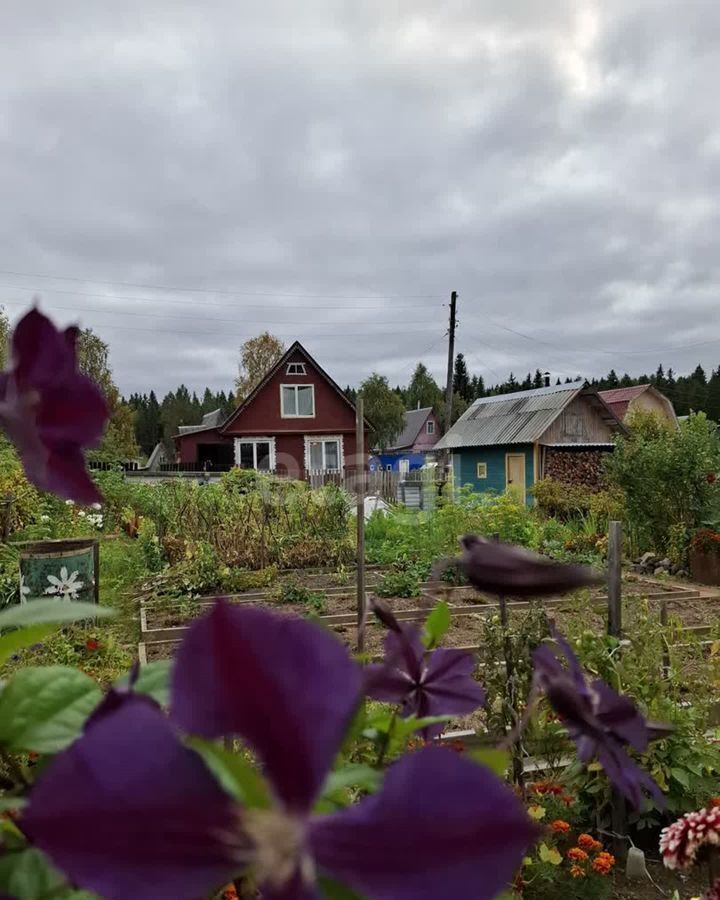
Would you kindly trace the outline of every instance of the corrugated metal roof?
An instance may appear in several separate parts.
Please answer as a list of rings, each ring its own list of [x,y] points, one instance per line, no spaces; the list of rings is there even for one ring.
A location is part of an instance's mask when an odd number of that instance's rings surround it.
[[[432,407],[423,408],[406,411],[403,430],[394,442],[392,446],[386,449],[391,451],[408,448],[414,445],[421,429],[423,427],[428,416],[432,411]]]
[[[219,427],[223,421],[222,409],[218,409],[203,415],[200,425],[186,426],[178,426],[178,434],[183,435],[205,430],[213,429]]]
[[[453,449],[501,444],[531,443],[539,439],[561,412],[585,388],[582,383],[573,383],[477,399],[450,430],[435,446],[434,450]]]
[[[634,399],[651,387],[650,383],[639,385],[601,391],[598,393],[606,403],[611,404],[621,402],[628,402]]]

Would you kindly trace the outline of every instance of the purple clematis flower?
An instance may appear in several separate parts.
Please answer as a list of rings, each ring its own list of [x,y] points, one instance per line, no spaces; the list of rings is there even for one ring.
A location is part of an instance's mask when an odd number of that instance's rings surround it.
[[[57,330],[51,321],[36,309],[32,309],[18,323],[13,334],[11,367],[0,374],[0,426],[16,446],[29,480],[41,489],[87,504],[99,501],[101,497],[85,466],[83,448],[95,446],[101,438],[108,416],[107,405],[100,389],[87,377],[78,371],[75,344],[78,329]]]
[[[413,715],[421,718],[438,715],[462,715],[472,712],[485,702],[484,689],[472,678],[476,662],[470,652],[452,649],[436,649],[428,653],[422,644],[421,631],[417,626],[402,626],[389,609],[376,605],[375,612],[389,630],[385,640],[385,658],[383,663],[368,666],[365,671],[365,692],[371,699],[400,704],[402,717]],[[440,735],[445,727],[442,722],[423,730],[423,737],[428,740]]]
[[[499,595],[522,596],[538,596],[561,593],[601,583],[604,579],[588,567],[557,563],[515,545],[493,541],[474,535],[467,535],[461,539],[463,554],[457,562],[471,584],[480,591]],[[447,567],[448,561],[443,561],[436,570],[440,567]]]
[[[642,792],[646,790],[661,807],[665,799],[656,784],[627,754],[624,746],[629,746],[639,752],[645,751],[650,741],[668,732],[666,727],[647,722],[630,699],[618,694],[599,678],[588,683],[578,660],[566,640],[556,633],[554,637],[556,645],[567,664],[567,668],[561,663],[558,652],[547,645],[540,646],[533,654],[536,684],[543,690],[550,704],[560,718],[577,747],[579,760],[586,763],[597,756],[613,786],[623,794],[636,809],[642,808]]]
[[[180,650],[173,678],[171,716],[183,729],[209,738],[238,733],[261,760],[272,791],[272,808],[243,808],[217,786],[198,757],[182,744],[162,712],[151,700],[128,693],[90,723],[85,734],[52,762],[36,784],[22,820],[23,830],[74,882],[112,900],[192,900],[251,867],[262,888],[263,900],[312,900],[321,896],[319,885],[324,877],[338,880],[372,900],[428,900],[443,896],[493,898],[508,883],[538,831],[511,790],[484,768],[445,749],[429,746],[391,766],[381,792],[346,810],[323,816],[312,811],[361,696],[361,671],[334,637],[311,623],[278,616],[262,609],[238,609],[220,601],[208,616],[194,623]]]

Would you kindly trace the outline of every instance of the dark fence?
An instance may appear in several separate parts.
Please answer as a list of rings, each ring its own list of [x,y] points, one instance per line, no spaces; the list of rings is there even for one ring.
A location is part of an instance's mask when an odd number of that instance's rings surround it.
[[[94,471],[108,471],[120,469],[124,471],[138,471],[140,467],[137,462],[109,462],[105,461],[89,460],[88,463],[90,469]]]
[[[180,462],[178,463],[162,463],[159,467],[160,472],[196,473],[197,474],[207,472],[226,472],[234,468],[234,462],[220,462],[201,464],[194,462]]]

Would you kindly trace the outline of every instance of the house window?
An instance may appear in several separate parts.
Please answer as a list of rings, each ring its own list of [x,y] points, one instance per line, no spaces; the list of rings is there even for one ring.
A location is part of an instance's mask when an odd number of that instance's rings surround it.
[[[302,417],[315,417],[315,410],[314,385],[289,385],[283,384],[281,387],[281,414],[283,418]]]
[[[392,472],[393,471],[393,467],[392,464],[387,464],[386,467],[386,471]]]
[[[305,437],[305,448],[306,468],[312,471],[341,471],[343,462],[342,457],[342,438],[334,436],[328,437]]]
[[[286,375],[306,375],[306,368],[305,363],[297,362],[292,362],[287,364]]]
[[[238,438],[235,442],[235,459],[236,465],[243,469],[253,469],[259,471],[273,471],[275,467],[275,442],[273,438]]]
[[[399,460],[399,472],[402,474],[407,474],[410,470],[410,463],[409,459],[404,458]]]
[[[434,421],[430,420],[428,420],[426,424],[426,433],[429,435],[433,435],[435,432],[435,425]]]
[[[481,462],[477,463],[477,467],[476,474],[477,479],[487,479],[487,463]]]

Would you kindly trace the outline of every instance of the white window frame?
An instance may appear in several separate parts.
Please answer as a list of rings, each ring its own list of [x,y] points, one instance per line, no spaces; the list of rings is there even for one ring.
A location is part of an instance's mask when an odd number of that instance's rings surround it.
[[[289,384],[285,383],[280,385],[280,402],[281,418],[315,418],[315,386],[312,384]],[[291,388],[295,390],[296,402],[296,409],[298,408],[297,399],[297,388],[310,388],[312,400],[312,414],[285,413],[284,406],[283,393],[286,388]]]
[[[428,420],[426,423],[426,433],[429,435],[435,435],[435,422],[432,420]]]
[[[306,369],[306,364],[302,362],[291,362],[287,364],[286,373],[287,375],[304,376],[307,374]]]
[[[267,471],[257,469],[257,445],[260,443],[268,443],[270,451],[270,467],[269,471],[274,472],[276,467],[276,439],[273,437],[236,437],[234,443],[235,465],[241,467],[241,457],[240,444],[253,444],[253,471]]]
[[[308,471],[334,471],[342,472],[344,469],[344,448],[342,435],[305,435],[304,440],[304,446],[305,468]],[[311,465],[310,452],[310,444],[316,442],[323,442],[323,448],[322,450],[323,462],[325,461],[325,451],[324,442],[332,442],[338,443],[338,455],[339,469],[328,469],[324,467],[319,470],[313,469]]]

